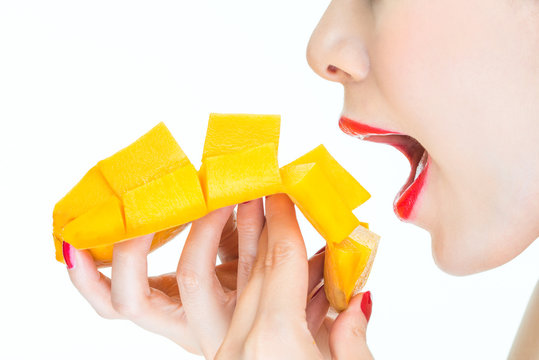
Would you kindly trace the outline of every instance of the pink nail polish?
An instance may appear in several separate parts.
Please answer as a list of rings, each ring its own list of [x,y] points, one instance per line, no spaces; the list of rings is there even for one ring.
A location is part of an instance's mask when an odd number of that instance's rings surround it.
[[[372,309],[372,302],[371,295],[370,291],[366,291],[363,295],[361,302],[361,309],[365,316],[367,320],[368,322],[369,320],[371,315]]]
[[[68,243],[64,241],[62,245],[63,254],[64,260],[66,264],[68,269],[72,269],[75,266],[73,253],[72,248],[72,246]]]

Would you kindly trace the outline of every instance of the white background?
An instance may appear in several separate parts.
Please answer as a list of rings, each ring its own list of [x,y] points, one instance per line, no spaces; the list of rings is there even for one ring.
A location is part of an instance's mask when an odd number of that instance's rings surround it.
[[[431,259],[429,234],[411,225],[400,223],[392,213],[392,199],[409,174],[407,160],[391,147],[360,142],[339,132],[337,122],[342,104],[342,88],[318,78],[305,63],[305,48],[311,32],[329,2],[318,0],[259,0],[135,1],[41,1],[5,0],[0,3],[0,185],[2,240],[0,319],[1,334],[0,359],[36,359],[195,358],[164,338],[147,332],[126,321],[110,321],[99,318],[69,282],[64,266],[55,261],[51,234],[53,206],[93,164],[135,140],[160,121],[164,121],[195,165],[199,165],[209,112],[282,113],[280,160],[281,166],[321,143],[372,193],[372,198],[356,214],[383,238],[367,288],[373,293],[373,313],[368,333],[369,346],[377,359],[505,359],[538,274],[539,242],[534,244],[515,260],[495,270],[459,279],[440,272]],[[149,257],[151,275],[174,270],[186,233]],[[324,243],[305,220],[300,219],[310,255]]]

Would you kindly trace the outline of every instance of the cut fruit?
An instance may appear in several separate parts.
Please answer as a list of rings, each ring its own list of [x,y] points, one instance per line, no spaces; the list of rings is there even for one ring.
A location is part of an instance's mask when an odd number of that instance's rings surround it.
[[[151,182],[125,193],[122,198],[124,205],[127,237],[134,237],[153,232],[157,229],[165,229],[190,222],[207,214],[206,206],[196,169],[190,164]]]
[[[360,183],[345,169],[339,164],[323,145],[319,145],[319,146],[287,165],[288,166],[311,163],[317,163],[322,169],[325,175],[327,176],[331,183],[352,211],[369,199],[370,195]]]
[[[154,234],[150,250],[156,249],[171,239],[191,222],[217,209],[281,192],[287,193],[292,200],[327,242],[324,273],[326,294],[332,306],[339,311],[346,308],[351,296],[362,287],[371,268],[379,237],[368,230],[368,224],[360,222],[352,211],[371,196],[321,145],[280,169],[278,163],[280,115],[211,114],[204,146],[202,164],[198,172],[162,122],[132,144],[94,166],[67,195],[56,204],[53,214],[53,236],[57,260],[63,262],[62,244],[65,240],[77,249],[88,249],[98,267],[111,265],[114,244],[146,234]]]
[[[155,233],[152,243],[150,247],[150,252],[160,247],[172,239],[187,227],[187,223],[182,225]],[[108,266],[112,265],[113,245],[108,245],[91,248],[89,251],[93,257],[95,262],[98,267]],[[63,262],[63,258],[60,260],[58,260]],[[60,253],[61,255],[61,248]]]
[[[98,265],[110,265],[112,258],[112,244],[141,235],[155,233],[151,249],[157,248],[184,228],[183,224],[206,214],[205,204],[196,170],[174,139],[164,124],[160,123],[132,144],[93,167],[65,197],[57,203],[53,212],[53,235],[57,260],[63,262],[62,242],[66,241],[78,249],[89,249]],[[169,228],[177,229],[172,232]]]
[[[199,176],[209,212],[219,208],[240,203],[282,191],[282,184],[277,159],[277,151],[274,143],[267,143],[262,145],[233,153],[206,158],[199,172]]]
[[[86,249],[98,246],[111,244],[123,238],[125,234],[125,228],[121,201],[116,196],[112,196],[102,204],[95,207],[67,224],[60,232],[60,238],[78,249]]]
[[[97,167],[93,167],[55,206],[53,212],[53,228],[59,231],[70,221],[83,214],[92,208],[103,203],[115,195],[114,193]]]
[[[133,143],[110,157],[99,162],[98,166],[103,175],[110,185],[115,193],[119,196],[126,192],[167,174],[177,169],[190,163],[189,160],[163,123],[160,123]]]
[[[335,310],[340,311],[345,310],[348,306],[351,296],[359,292],[364,285],[370,272],[377,249],[379,240],[379,236],[359,225],[347,238],[340,243],[336,244],[328,243],[326,248],[324,270],[324,286],[326,295],[331,305]]]
[[[360,223],[348,206],[343,200],[326,175],[319,164],[311,163],[310,164],[288,165],[280,169],[284,190],[305,216],[323,237],[327,242],[338,243],[344,240]]]
[[[237,114],[221,114],[211,113],[209,119],[207,132],[204,145],[203,156],[203,161],[207,158],[220,155],[228,154],[247,149],[252,148],[268,143],[273,143],[277,152],[278,148],[280,131],[280,115]]]

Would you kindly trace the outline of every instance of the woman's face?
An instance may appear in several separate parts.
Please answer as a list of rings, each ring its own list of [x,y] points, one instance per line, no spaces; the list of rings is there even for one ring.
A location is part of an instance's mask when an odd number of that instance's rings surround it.
[[[395,201],[395,211],[400,218],[426,228],[432,235],[434,259],[443,270],[456,274],[474,273],[503,264],[524,250],[539,234],[539,2],[531,0],[333,0],[312,35],[307,52],[309,64],[321,77],[344,84],[345,100],[340,126],[346,133],[359,135],[397,133],[401,135],[371,135],[367,140],[390,143],[405,153],[413,166],[410,178]]]

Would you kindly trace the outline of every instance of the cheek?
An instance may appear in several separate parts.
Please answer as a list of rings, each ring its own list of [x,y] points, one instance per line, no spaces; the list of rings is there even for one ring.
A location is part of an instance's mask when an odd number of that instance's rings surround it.
[[[459,14],[463,9],[458,6],[444,6],[444,1],[404,1],[391,10],[391,14],[382,19],[373,55],[377,58],[372,61],[379,66],[374,71],[387,101],[395,114],[395,120],[403,122],[402,128],[424,143],[430,151],[436,150],[437,138],[443,133],[445,138],[457,133],[463,122],[458,120],[462,118],[464,108],[470,110],[470,100],[467,93],[473,92],[471,79],[477,70],[476,62],[471,56],[474,51],[475,42],[470,35],[474,33],[473,25],[464,23],[464,18]],[[453,8],[458,9],[458,13],[452,14]]]

